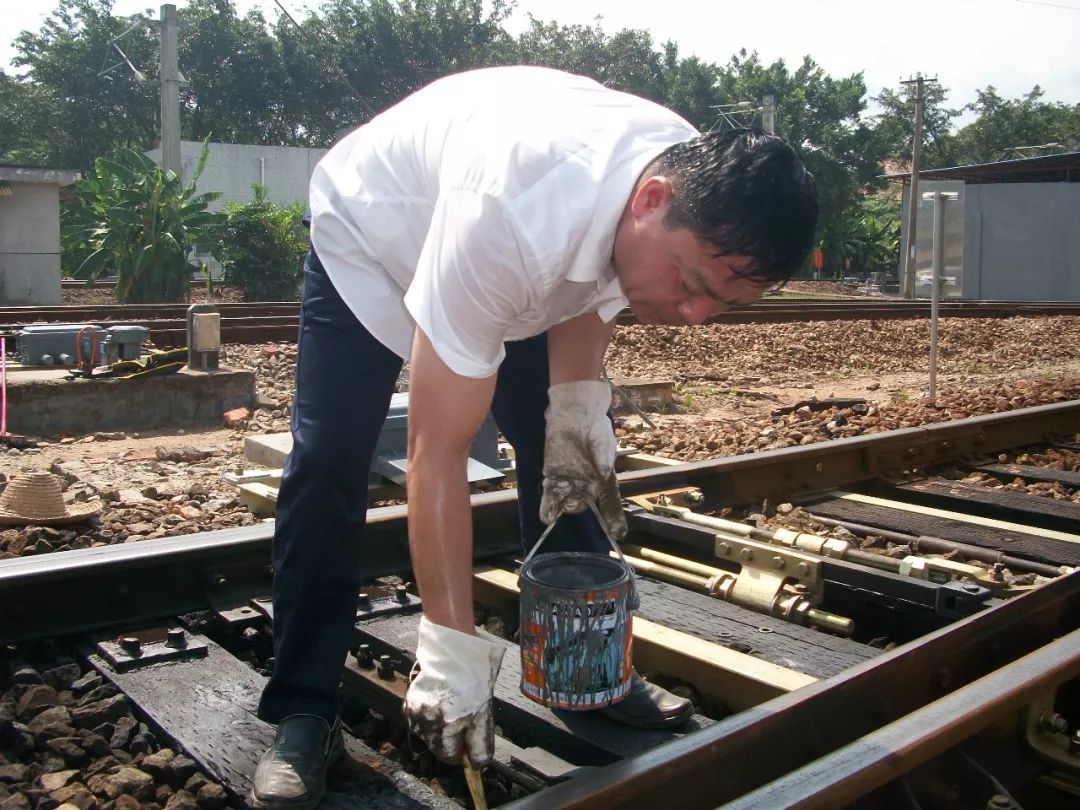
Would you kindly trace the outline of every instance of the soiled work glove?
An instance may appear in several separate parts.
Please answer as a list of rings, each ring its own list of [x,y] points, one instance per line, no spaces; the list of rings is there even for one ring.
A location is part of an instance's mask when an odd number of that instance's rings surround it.
[[[540,515],[541,522],[551,524],[563,513],[575,514],[585,511],[591,502],[595,504],[609,536],[618,541],[627,534],[627,523],[622,507],[614,470],[617,445],[612,426],[607,414],[611,401],[611,389],[607,382],[585,380],[554,385],[549,388],[549,406],[546,412],[546,434],[543,472],[544,476]]]
[[[501,665],[504,648],[477,636],[433,623],[421,617],[416,658],[419,671],[407,690],[404,709],[410,731],[422,739],[437,758],[450,764],[460,765],[464,754],[475,768],[483,767],[493,758],[494,728],[491,703],[495,679]]]

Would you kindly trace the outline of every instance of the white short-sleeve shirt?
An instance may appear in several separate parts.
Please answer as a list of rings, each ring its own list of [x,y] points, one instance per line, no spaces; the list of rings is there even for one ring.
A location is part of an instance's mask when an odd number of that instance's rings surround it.
[[[461,73],[434,82],[343,138],[317,165],[310,184],[313,245],[336,288],[353,313],[378,340],[405,359],[409,355],[414,329],[418,326],[450,369],[463,376],[484,377],[494,374],[504,355],[503,341],[529,338],[582,313],[595,312],[606,322],[627,304],[610,265],[616,227],[639,174],[661,151],[698,133],[686,120],[655,103],[606,88],[593,80],[546,68],[501,66]]]

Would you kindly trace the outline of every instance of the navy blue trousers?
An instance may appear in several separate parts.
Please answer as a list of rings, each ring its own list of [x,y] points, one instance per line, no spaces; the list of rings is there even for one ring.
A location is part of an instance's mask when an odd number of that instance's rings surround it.
[[[273,724],[294,713],[317,714],[332,722],[337,714],[337,688],[353,631],[364,543],[367,480],[376,444],[403,360],[377,341],[358,321],[339,296],[314,252],[309,250],[304,266],[295,396],[291,416],[293,449],[286,463],[279,492],[273,549],[275,669],[259,703],[259,717]],[[543,528],[539,518],[548,376],[546,337],[506,343],[506,356],[499,370],[491,409],[498,427],[515,451],[519,500],[519,523],[524,550],[534,545]],[[592,513],[562,518],[544,546],[544,551],[570,550],[607,552],[608,544]]]

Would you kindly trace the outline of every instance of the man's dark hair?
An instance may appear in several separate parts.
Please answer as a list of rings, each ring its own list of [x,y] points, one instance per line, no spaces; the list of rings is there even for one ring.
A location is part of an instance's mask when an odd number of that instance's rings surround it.
[[[649,174],[669,176],[674,186],[674,196],[663,223],[670,228],[686,227],[716,250],[718,255],[750,255],[754,260],[741,274],[768,282],[786,281],[804,262],[814,241],[818,215],[817,184],[785,139],[756,130],[743,129],[723,132],[708,132],[668,148],[652,164]]]

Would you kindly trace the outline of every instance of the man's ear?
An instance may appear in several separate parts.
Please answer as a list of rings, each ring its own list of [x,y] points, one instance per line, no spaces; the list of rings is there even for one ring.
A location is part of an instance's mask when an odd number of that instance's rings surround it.
[[[634,191],[631,201],[631,211],[635,217],[640,218],[652,213],[657,209],[666,207],[673,196],[673,186],[671,181],[663,175],[653,175],[638,184]]]

